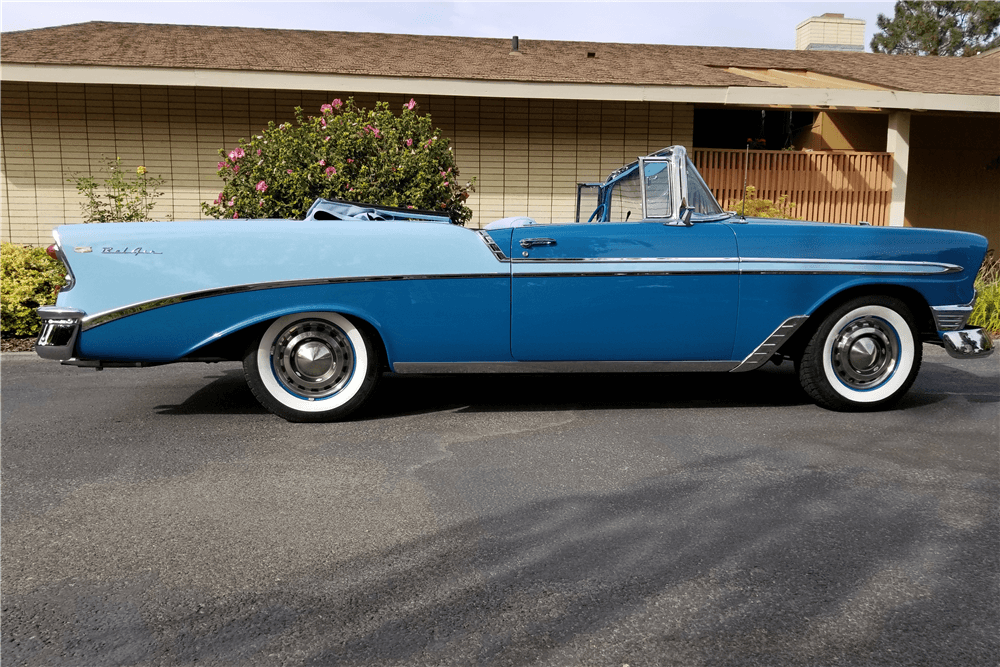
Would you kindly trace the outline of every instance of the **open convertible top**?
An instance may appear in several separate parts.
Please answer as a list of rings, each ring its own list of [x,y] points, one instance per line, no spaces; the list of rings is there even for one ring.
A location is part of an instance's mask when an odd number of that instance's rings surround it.
[[[430,211],[408,208],[382,206],[338,200],[329,200],[320,198],[315,201],[306,214],[306,220],[373,220],[377,221],[398,220],[415,220],[433,222],[449,223],[453,222],[448,215]]]

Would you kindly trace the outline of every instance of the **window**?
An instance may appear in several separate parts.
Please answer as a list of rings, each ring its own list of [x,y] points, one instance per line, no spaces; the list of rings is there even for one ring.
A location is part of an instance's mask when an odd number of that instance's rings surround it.
[[[722,208],[715,199],[713,194],[689,158],[687,164],[688,190],[687,196],[689,206],[694,208],[695,214],[710,215],[717,215],[723,213]]]

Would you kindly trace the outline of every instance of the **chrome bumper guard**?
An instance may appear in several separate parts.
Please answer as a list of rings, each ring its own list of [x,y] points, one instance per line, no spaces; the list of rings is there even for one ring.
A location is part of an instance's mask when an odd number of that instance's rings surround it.
[[[951,357],[959,359],[980,358],[985,358],[993,353],[993,342],[990,334],[981,328],[941,332],[941,336],[945,349]]]
[[[76,309],[50,306],[38,308],[38,313],[42,326],[36,344],[36,352],[42,358],[54,360],[67,360],[73,358],[77,339],[85,312]]]

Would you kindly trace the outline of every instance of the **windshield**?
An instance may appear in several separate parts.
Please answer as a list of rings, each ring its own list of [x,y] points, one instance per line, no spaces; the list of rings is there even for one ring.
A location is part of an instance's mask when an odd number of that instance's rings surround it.
[[[688,194],[688,205],[694,209],[695,214],[706,215],[718,215],[723,213],[722,209],[690,159],[687,162]]]
[[[612,186],[612,190],[609,198],[610,210],[608,220],[618,222],[628,220],[638,220],[642,218],[642,209],[640,185],[638,170],[636,169],[622,178]]]

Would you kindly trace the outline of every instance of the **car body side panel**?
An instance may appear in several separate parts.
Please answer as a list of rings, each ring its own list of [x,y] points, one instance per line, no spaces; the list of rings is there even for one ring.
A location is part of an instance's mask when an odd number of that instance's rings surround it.
[[[681,361],[730,360],[739,301],[735,236],[726,224],[680,227],[651,222],[552,225],[538,225],[514,229],[512,240],[512,312],[511,339],[513,356],[520,361],[568,361],[591,360],[637,361]],[[522,243],[534,238],[551,239],[555,244],[522,248]]]
[[[209,221],[60,226],[56,232],[78,283],[73,290],[59,294],[58,305],[78,309],[92,315],[164,297],[212,289],[325,278],[432,275],[509,275],[509,266],[497,259],[475,230],[433,222],[365,221],[222,220]]]
[[[337,312],[362,318],[377,328],[385,343],[390,362],[432,362],[509,361],[509,278],[501,277],[383,281],[315,285],[233,293],[181,302],[123,317],[81,332],[78,344],[79,358],[109,361],[172,361],[193,353],[204,345],[244,327],[296,312],[315,311]]]
[[[737,238],[740,257],[740,312],[733,358],[742,359],[789,316],[811,314],[828,300],[851,288],[862,287],[874,292],[891,287],[905,287],[915,290],[931,306],[969,303],[975,295],[971,284],[986,251],[986,239],[975,234],[925,229],[873,227],[755,219],[745,224],[731,224]],[[961,271],[944,270],[945,265],[961,267]],[[856,265],[835,260],[861,260]]]

